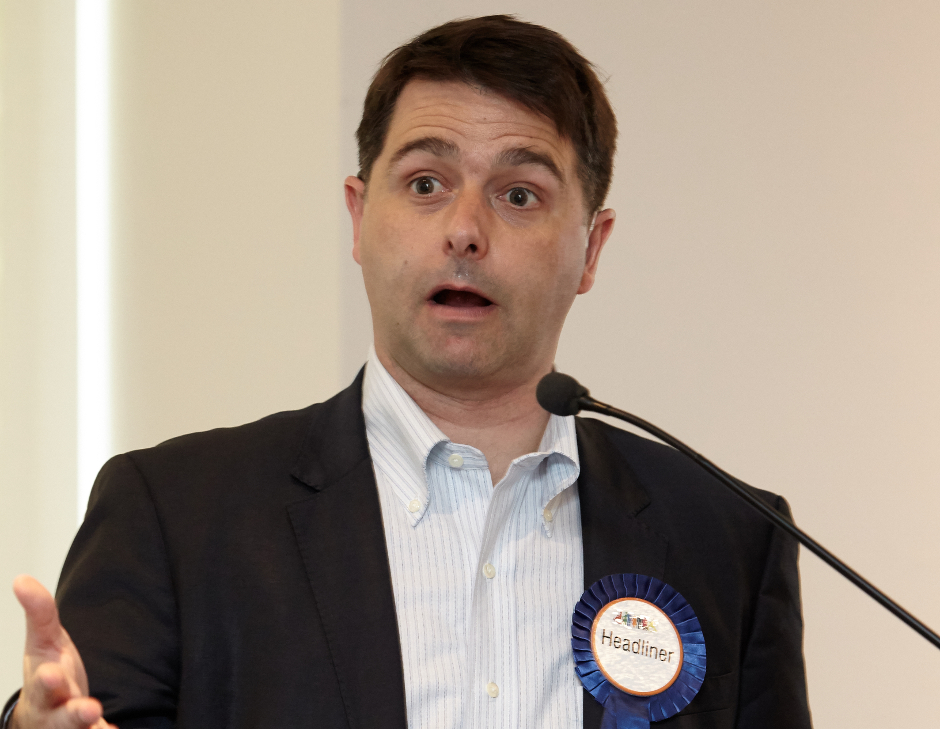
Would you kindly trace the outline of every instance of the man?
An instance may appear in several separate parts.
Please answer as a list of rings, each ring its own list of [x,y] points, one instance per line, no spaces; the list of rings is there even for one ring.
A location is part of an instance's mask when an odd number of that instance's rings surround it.
[[[616,133],[613,113],[591,66],[560,35],[504,16],[448,23],[424,34],[387,57],[369,89],[359,134],[361,173],[344,184],[354,231],[353,254],[362,267],[375,328],[374,353],[352,386],[328,402],[233,429],[196,434],[112,459],[101,471],[58,589],[61,628],[50,596],[26,577],[15,585],[29,621],[24,690],[10,720],[13,727],[101,727],[106,719],[121,727],[490,727],[599,727],[602,708],[579,686],[570,650],[570,614],[583,589],[605,575],[632,571],[662,579],[684,594],[700,618],[708,652],[707,677],[697,697],[680,715],[661,723],[671,727],[808,727],[795,546],[673,451],[592,420],[548,416],[535,401],[536,382],[551,369],[564,318],[576,295],[589,291],[615,216],[602,206],[610,181]],[[784,500],[762,492],[761,497],[786,512]]]

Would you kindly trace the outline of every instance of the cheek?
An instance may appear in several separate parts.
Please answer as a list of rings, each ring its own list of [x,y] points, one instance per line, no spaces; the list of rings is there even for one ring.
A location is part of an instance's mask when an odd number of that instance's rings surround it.
[[[530,256],[529,263],[531,274],[539,280],[546,292],[550,291],[556,296],[574,295],[580,283],[585,264],[586,248],[583,241],[574,233],[561,240],[556,239],[541,246]]]
[[[401,237],[397,227],[381,210],[372,208],[363,217],[360,234],[359,247],[364,276],[369,276],[388,268],[391,263],[402,257]]]
[[[421,245],[430,235],[429,227],[426,221],[415,221],[393,206],[377,206],[367,211],[363,217],[360,241],[363,256],[375,260],[396,260],[406,257],[413,258],[421,249]]]
[[[422,258],[421,235],[427,236],[427,232],[418,227],[408,225],[392,217],[375,216],[363,222],[359,250],[363,278],[368,292],[385,301],[399,300],[412,297],[421,284]]]
[[[516,315],[520,316],[533,331],[552,330],[558,325],[558,321],[564,318],[574,299],[580,283],[581,269],[570,256],[557,249],[543,247],[517,261],[511,281],[505,281],[513,292],[512,297],[516,304],[513,308]]]

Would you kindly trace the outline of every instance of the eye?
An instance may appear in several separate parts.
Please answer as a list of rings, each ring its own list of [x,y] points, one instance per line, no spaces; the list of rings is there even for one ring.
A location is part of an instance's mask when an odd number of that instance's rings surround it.
[[[525,188],[520,187],[516,187],[509,190],[505,197],[508,202],[512,205],[519,208],[526,208],[538,202],[538,197],[531,191]]]
[[[442,184],[435,178],[428,176],[424,176],[414,179],[410,184],[410,188],[419,195],[423,196],[427,196],[437,192],[441,192],[443,188]]]

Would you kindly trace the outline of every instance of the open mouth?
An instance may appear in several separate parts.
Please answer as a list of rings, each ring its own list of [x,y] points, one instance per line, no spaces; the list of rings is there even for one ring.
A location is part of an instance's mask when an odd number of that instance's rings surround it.
[[[448,289],[443,289],[434,295],[431,300],[440,305],[461,308],[467,308],[486,307],[492,305],[492,302],[484,297],[472,291]]]

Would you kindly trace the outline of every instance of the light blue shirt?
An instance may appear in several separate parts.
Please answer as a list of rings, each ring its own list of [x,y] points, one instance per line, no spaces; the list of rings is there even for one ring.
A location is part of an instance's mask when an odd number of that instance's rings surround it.
[[[516,729],[547,728],[582,729],[582,687],[574,671],[570,640],[571,613],[583,590],[582,540],[577,482],[580,468],[573,417],[551,416],[538,451],[516,458],[495,488],[483,453],[475,448],[451,442],[394,380],[371,351],[363,386],[363,411],[381,505],[402,650],[409,729],[487,728]],[[368,619],[368,606],[360,606],[364,619]]]

